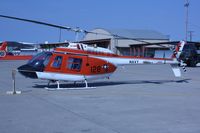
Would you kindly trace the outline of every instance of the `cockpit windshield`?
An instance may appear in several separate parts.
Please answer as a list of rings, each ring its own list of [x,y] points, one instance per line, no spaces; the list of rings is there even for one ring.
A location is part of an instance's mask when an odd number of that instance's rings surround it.
[[[31,66],[36,67],[42,67],[46,66],[49,62],[49,60],[52,55],[52,53],[50,52],[42,52],[36,55],[30,60],[29,60],[28,64]]]

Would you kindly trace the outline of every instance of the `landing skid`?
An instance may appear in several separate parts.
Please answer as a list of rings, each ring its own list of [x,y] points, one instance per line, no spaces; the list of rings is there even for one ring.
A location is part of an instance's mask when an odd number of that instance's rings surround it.
[[[56,81],[57,85],[57,88],[51,88],[45,87],[45,89],[50,91],[61,90],[81,90],[88,89],[97,88],[95,87],[88,87],[88,84],[86,79],[85,81],[85,87],[81,87],[67,88],[61,88],[60,85],[59,81]],[[49,87],[50,83],[50,81],[48,84]]]

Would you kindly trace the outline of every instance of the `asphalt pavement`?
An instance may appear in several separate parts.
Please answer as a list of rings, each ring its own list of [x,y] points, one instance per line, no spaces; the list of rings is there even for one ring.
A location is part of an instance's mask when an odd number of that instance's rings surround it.
[[[69,90],[50,91],[43,88],[47,86],[47,80],[36,80],[23,77],[18,73],[16,75],[16,90],[23,92],[18,95],[10,95],[5,92],[10,91],[13,89],[12,75],[11,71],[27,61],[0,61],[0,132],[5,133],[200,133],[200,67],[192,68],[188,68],[186,73],[182,72],[182,78],[175,78],[169,65],[140,65],[120,67],[118,69],[109,79],[102,79],[88,82],[90,86],[95,88]],[[80,88],[84,86],[84,83],[79,83],[74,87],[74,84],[70,82],[61,82],[61,87],[65,88]],[[54,83],[49,87],[57,87]]]

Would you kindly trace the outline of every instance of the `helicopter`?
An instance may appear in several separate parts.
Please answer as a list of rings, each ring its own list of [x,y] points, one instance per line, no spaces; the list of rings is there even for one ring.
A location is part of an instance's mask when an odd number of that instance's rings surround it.
[[[57,89],[61,89],[59,81],[72,81],[70,82],[85,81],[85,88],[88,88],[88,80],[94,80],[99,79],[108,78],[114,73],[119,66],[127,65],[146,64],[157,64],[166,63],[171,65],[173,72],[176,77],[181,77],[181,72],[179,68],[178,69],[178,64],[182,64],[182,60],[179,58],[185,44],[185,42],[181,40],[173,49],[173,53],[172,58],[168,59],[154,58],[146,58],[127,56],[123,56],[115,54],[111,51],[105,48],[95,47],[89,46],[85,44],[81,43],[71,43],[66,47],[61,47],[55,48],[54,52],[43,52],[38,54],[28,61],[28,63],[17,68],[19,73],[26,77],[36,79],[43,79],[49,81],[48,86],[52,82],[57,82]],[[26,19],[9,16],[1,15],[0,16],[1,17],[23,21],[44,25],[75,32],[77,33],[79,32],[95,34],[99,34],[90,31],[78,29],[74,29],[70,27],[66,27],[33,20]],[[132,39],[134,40],[147,43],[148,46],[153,44],[137,39]],[[114,35],[113,36],[120,37],[122,36]],[[185,71],[184,65],[182,66],[184,70]]]
[[[177,45],[176,51],[175,51],[172,59],[168,59],[166,60],[158,58],[134,58],[130,56],[122,56],[114,54],[113,52],[107,49],[97,47],[93,48],[87,45],[79,43],[79,44],[72,43],[67,47],[61,47],[57,48],[52,52],[44,52],[40,53],[34,57],[26,64],[18,67],[18,72],[24,76],[29,78],[38,79],[44,79],[49,81],[48,85],[49,87],[50,82],[57,82],[57,89],[60,89],[59,81],[72,81],[70,82],[85,81],[85,88],[88,88],[88,82],[86,81],[99,79],[108,78],[114,73],[117,67],[126,65],[147,64],[154,64],[167,63],[171,64],[173,72],[176,77],[180,77],[181,75],[180,68],[179,70],[178,65],[177,57],[178,59],[183,48],[185,43],[183,40],[178,47]]]

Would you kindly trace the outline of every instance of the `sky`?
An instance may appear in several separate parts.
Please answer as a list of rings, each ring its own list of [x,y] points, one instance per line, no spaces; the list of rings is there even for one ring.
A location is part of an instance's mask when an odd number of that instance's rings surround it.
[[[91,30],[95,28],[116,29],[142,29],[155,30],[160,32],[165,35],[169,35],[171,40],[181,40],[185,39],[185,0],[1,0],[0,3],[1,7],[0,12],[1,15],[6,15],[19,17],[23,18],[36,20],[49,23],[72,27],[74,28],[79,27],[85,30]],[[59,42],[59,29],[49,27],[30,23],[7,19],[5,18],[0,18],[0,41],[14,41],[38,43],[42,43],[46,41],[51,42]],[[200,15],[199,10],[200,4],[200,0],[189,0],[190,3],[189,8],[189,31],[193,31],[193,35],[192,37],[193,41],[200,41]],[[75,33],[63,30],[60,32],[62,33],[61,42],[66,40],[71,41],[75,41]]]

